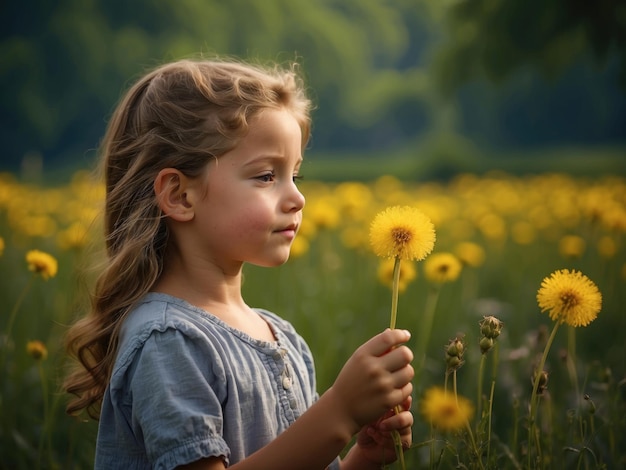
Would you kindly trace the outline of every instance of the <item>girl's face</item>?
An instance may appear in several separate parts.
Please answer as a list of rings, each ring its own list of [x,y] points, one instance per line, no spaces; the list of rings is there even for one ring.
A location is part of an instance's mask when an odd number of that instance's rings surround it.
[[[200,256],[208,256],[210,261],[224,269],[237,268],[244,262],[265,266],[278,266],[288,259],[291,245],[301,223],[305,200],[295,183],[302,160],[301,149],[301,130],[296,120],[288,111],[268,109],[263,111],[251,121],[249,132],[236,148],[208,164],[205,183],[207,190],[206,196],[199,205],[194,221],[197,226],[198,245],[203,247]]]

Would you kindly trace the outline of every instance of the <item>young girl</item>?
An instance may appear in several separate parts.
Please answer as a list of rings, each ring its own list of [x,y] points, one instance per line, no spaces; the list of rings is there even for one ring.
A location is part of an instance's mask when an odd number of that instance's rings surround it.
[[[306,343],[289,323],[269,311],[249,308],[241,294],[243,263],[274,267],[285,262],[301,222],[305,200],[295,184],[310,130],[309,101],[294,70],[264,69],[235,62],[185,60],[159,67],[134,84],[115,111],[102,145],[106,186],[105,228],[108,265],[96,283],[91,314],[76,323],[68,333],[67,348],[82,366],[66,379],[66,390],[77,397],[67,407],[71,414],[85,409],[99,420],[95,467],[105,469],[183,468],[206,469],[375,469],[396,459],[391,432],[397,430],[405,447],[411,445],[411,351],[403,345],[410,337],[404,330],[386,330],[363,344],[346,363],[331,388],[320,397],[316,392],[313,359]],[[356,442],[342,461],[337,456],[357,433]]]

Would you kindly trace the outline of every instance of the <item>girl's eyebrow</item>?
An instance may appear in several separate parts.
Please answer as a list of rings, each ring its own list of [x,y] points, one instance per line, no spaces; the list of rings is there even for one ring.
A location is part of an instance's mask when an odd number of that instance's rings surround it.
[[[273,163],[279,161],[281,162],[287,160],[287,156],[277,154],[273,155],[263,155],[255,157],[244,163],[244,167],[266,163]],[[295,162],[296,166],[300,166],[303,161],[303,157],[301,155]]]

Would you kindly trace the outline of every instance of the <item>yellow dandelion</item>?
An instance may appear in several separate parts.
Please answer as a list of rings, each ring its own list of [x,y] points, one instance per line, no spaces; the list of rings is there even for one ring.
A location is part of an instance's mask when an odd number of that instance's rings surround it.
[[[58,264],[56,259],[49,254],[38,250],[31,250],[26,255],[26,260],[28,264],[28,269],[42,276],[46,280],[55,276],[58,269]]]
[[[426,260],[424,266],[425,277],[432,282],[439,283],[443,283],[455,281],[459,276],[462,269],[462,265],[459,259],[453,254],[445,252],[435,253]]]
[[[341,219],[340,214],[335,202],[329,197],[321,197],[311,201],[307,206],[306,212],[306,216],[314,225],[320,229],[334,229],[339,223]]]
[[[456,246],[455,251],[456,255],[463,265],[473,267],[477,267],[481,266],[484,262],[485,256],[485,251],[482,246],[472,242],[461,242]]]
[[[585,250],[586,246],[586,242],[582,237],[575,235],[564,235],[559,241],[558,248],[559,252],[563,257],[568,258],[580,258],[583,254]]]
[[[79,249],[84,247],[87,243],[88,235],[87,227],[81,222],[75,222],[66,229],[57,234],[57,244],[62,250]]]
[[[434,427],[442,431],[457,431],[463,429],[473,416],[474,408],[471,402],[466,398],[462,396],[456,396],[450,392],[446,392],[443,388],[437,387],[432,387],[426,391],[421,404],[421,412],[425,419]]]
[[[596,318],[601,308],[602,296],[596,285],[590,279],[580,272],[564,269],[555,272],[543,280],[537,295],[537,300],[542,312],[548,311],[550,318],[554,321],[563,322],[574,327],[586,326]]]
[[[417,273],[414,264],[410,262],[400,264],[400,270],[398,286],[398,292],[404,292],[409,283],[416,278]],[[390,287],[391,289],[393,286],[393,278],[395,261],[391,259],[384,259],[379,263],[378,272],[378,278],[381,283]]]
[[[45,360],[48,355],[48,351],[44,343],[38,340],[28,341],[26,347],[27,353],[36,360]]]
[[[376,215],[370,226],[370,240],[372,248],[376,255],[385,258],[396,258],[404,260],[422,260],[433,250],[435,239],[435,231],[431,220],[419,210],[409,206],[392,206]]]

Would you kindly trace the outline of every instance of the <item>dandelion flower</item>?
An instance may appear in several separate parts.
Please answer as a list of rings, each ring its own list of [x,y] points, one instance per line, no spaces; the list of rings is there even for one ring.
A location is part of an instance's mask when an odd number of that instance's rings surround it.
[[[596,318],[601,308],[602,296],[596,285],[581,272],[564,269],[555,272],[543,280],[537,295],[537,300],[542,312],[548,311],[551,319],[574,327],[586,326]]]
[[[441,283],[451,282],[457,279],[462,269],[462,265],[459,259],[451,253],[443,252],[434,254],[428,258],[425,263],[424,268],[426,278],[432,282]]]
[[[376,215],[370,226],[370,240],[372,248],[376,255],[385,258],[396,258],[404,260],[422,260],[433,250],[435,239],[435,231],[431,220],[419,210],[409,206],[392,206]]]
[[[27,353],[36,360],[46,360],[48,353],[46,346],[42,342],[38,340],[28,341],[26,347]]]
[[[47,253],[36,250],[31,250],[26,255],[26,262],[27,260],[29,270],[39,274],[46,280],[55,276],[58,269],[58,264],[55,258]]]
[[[568,258],[580,258],[583,254],[585,250],[586,246],[586,242],[582,237],[575,235],[564,235],[559,241],[558,248],[559,252],[563,257]]]
[[[425,419],[434,427],[442,431],[455,431],[463,429],[472,417],[474,412],[474,407],[467,398],[450,393],[439,387],[432,387],[426,391],[421,404],[421,412]]]
[[[455,251],[456,255],[463,264],[472,267],[477,267],[482,265],[484,261],[485,257],[485,250],[479,245],[475,243],[471,242],[461,242],[456,246]]]

